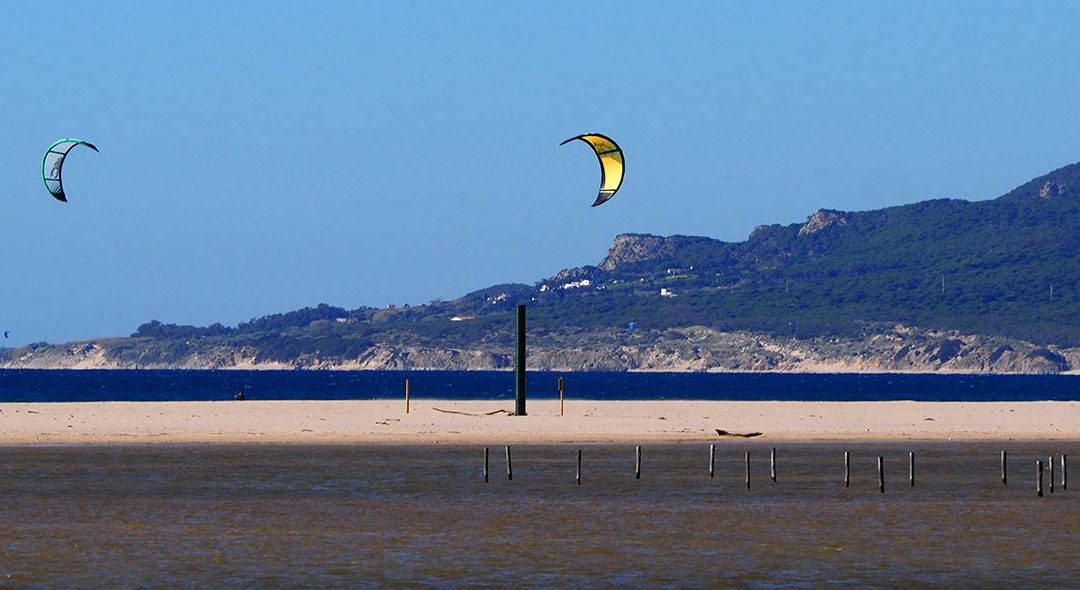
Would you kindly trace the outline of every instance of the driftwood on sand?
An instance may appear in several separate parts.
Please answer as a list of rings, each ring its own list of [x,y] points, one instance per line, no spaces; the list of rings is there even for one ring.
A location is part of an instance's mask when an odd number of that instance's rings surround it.
[[[721,437],[730,437],[749,438],[761,436],[763,432],[737,433],[729,432],[725,430],[720,429],[716,429],[717,434]]]
[[[433,407],[432,409],[439,412],[450,414],[456,414],[472,416],[489,416],[499,414],[513,415],[513,412],[501,409],[489,412],[481,413],[473,413],[460,411],[448,410]]]

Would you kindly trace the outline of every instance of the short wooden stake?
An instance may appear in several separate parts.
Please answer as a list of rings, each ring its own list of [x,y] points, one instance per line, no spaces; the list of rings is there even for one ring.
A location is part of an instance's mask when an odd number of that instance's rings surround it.
[[[750,457],[750,453],[748,450],[745,454],[745,481],[746,489],[750,490],[751,486],[751,478]]]
[[[708,471],[710,479],[714,479],[715,454],[715,445],[710,443],[709,452],[709,469]]]
[[[1043,497],[1043,465],[1041,460],[1037,460],[1037,484],[1036,488],[1038,497]]]
[[[1062,453],[1061,460],[1061,487],[1063,491],[1067,489],[1067,470],[1066,455]]]
[[[560,405],[560,416],[564,416],[564,381],[563,377],[559,377],[557,382],[558,386],[559,397]]]
[[[489,447],[484,447],[483,475],[483,478],[485,483],[489,482]]]
[[[1003,450],[1001,452],[1001,480],[1003,485],[1007,485],[1007,451]]]
[[[576,477],[575,479],[576,485],[580,486],[582,478],[582,453],[581,449],[578,449],[577,454],[577,462]]]
[[[410,382],[409,378],[405,378],[405,413],[409,415],[410,409]]]
[[[772,482],[775,483],[777,482],[776,464],[776,449],[772,447],[770,454],[770,477]]]
[[[879,492],[883,494],[885,491],[885,477],[884,470],[883,457],[878,455],[877,460],[879,480]]]
[[[850,455],[848,451],[844,451],[844,487],[847,488],[850,486]]]
[[[511,457],[511,449],[509,445],[505,446],[506,458],[507,479],[512,481],[513,477]]]
[[[915,455],[913,451],[909,453],[909,481],[910,487],[915,487]]]
[[[1047,465],[1048,469],[1048,483],[1049,493],[1053,494],[1055,489],[1054,474],[1054,459],[1052,455],[1048,459]]]
[[[635,479],[640,479],[641,475],[641,446],[639,445],[635,447]]]

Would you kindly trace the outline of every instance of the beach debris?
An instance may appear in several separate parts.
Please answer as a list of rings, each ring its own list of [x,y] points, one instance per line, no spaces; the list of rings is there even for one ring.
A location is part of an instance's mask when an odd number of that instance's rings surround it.
[[[453,414],[472,416],[488,416],[500,414],[505,414],[511,416],[515,413],[501,409],[489,412],[481,413],[474,413],[459,411],[442,409],[433,407],[433,410],[444,413]]]
[[[400,422],[400,419],[394,418],[386,418],[380,421],[375,421],[374,423],[378,425],[390,425],[391,422]]]
[[[41,172],[43,181],[50,194],[58,201],[67,202],[62,180],[62,168],[67,156],[71,150],[80,145],[85,146],[97,152],[99,151],[97,147],[90,143],[79,139],[65,138],[56,141],[49,146],[43,158]]]
[[[588,144],[593,150],[598,158],[601,169],[601,180],[598,195],[591,207],[596,207],[612,199],[622,184],[624,173],[624,155],[619,145],[609,137],[598,133],[587,133],[567,139],[559,144],[564,145],[575,140],[580,140]]]
[[[716,429],[718,436],[724,437],[728,437],[749,438],[761,436],[764,433],[760,432],[740,433],[735,433],[720,429]]]

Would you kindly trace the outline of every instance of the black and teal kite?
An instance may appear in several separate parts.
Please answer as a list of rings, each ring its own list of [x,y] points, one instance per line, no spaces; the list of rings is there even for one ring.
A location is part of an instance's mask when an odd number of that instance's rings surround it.
[[[71,150],[80,145],[85,146],[95,151],[99,151],[95,145],[79,139],[65,138],[57,141],[49,146],[43,158],[42,167],[42,179],[49,193],[56,199],[62,202],[67,202],[62,179],[62,168],[67,156]]]

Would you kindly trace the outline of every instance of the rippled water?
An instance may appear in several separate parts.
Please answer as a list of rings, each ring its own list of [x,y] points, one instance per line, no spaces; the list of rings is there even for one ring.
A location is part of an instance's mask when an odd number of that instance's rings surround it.
[[[998,444],[865,445],[793,444],[778,447],[778,484],[768,482],[768,447],[727,441],[717,445],[716,479],[707,478],[708,445],[656,445],[643,448],[642,480],[634,480],[634,448],[626,445],[526,446],[513,448],[514,481],[506,481],[503,448],[491,448],[491,483],[481,480],[482,448],[470,446],[204,446],[0,447],[0,585],[66,587],[191,585],[198,586],[434,585],[703,587],[721,585],[819,587],[826,582],[842,586],[929,584],[951,586],[1026,584],[1073,585],[1080,576],[1074,541],[1080,530],[1078,490],[1061,490],[1038,499],[1034,492],[1035,458],[1069,451],[1068,443],[1010,444],[1010,486],[1000,485]],[[887,493],[877,491],[876,455],[886,458]],[[843,450],[852,451],[852,486],[842,487]],[[907,451],[916,450],[917,486],[907,484]],[[744,488],[743,451],[752,451],[752,489]],[[573,485],[577,448],[583,449],[584,484]]]

